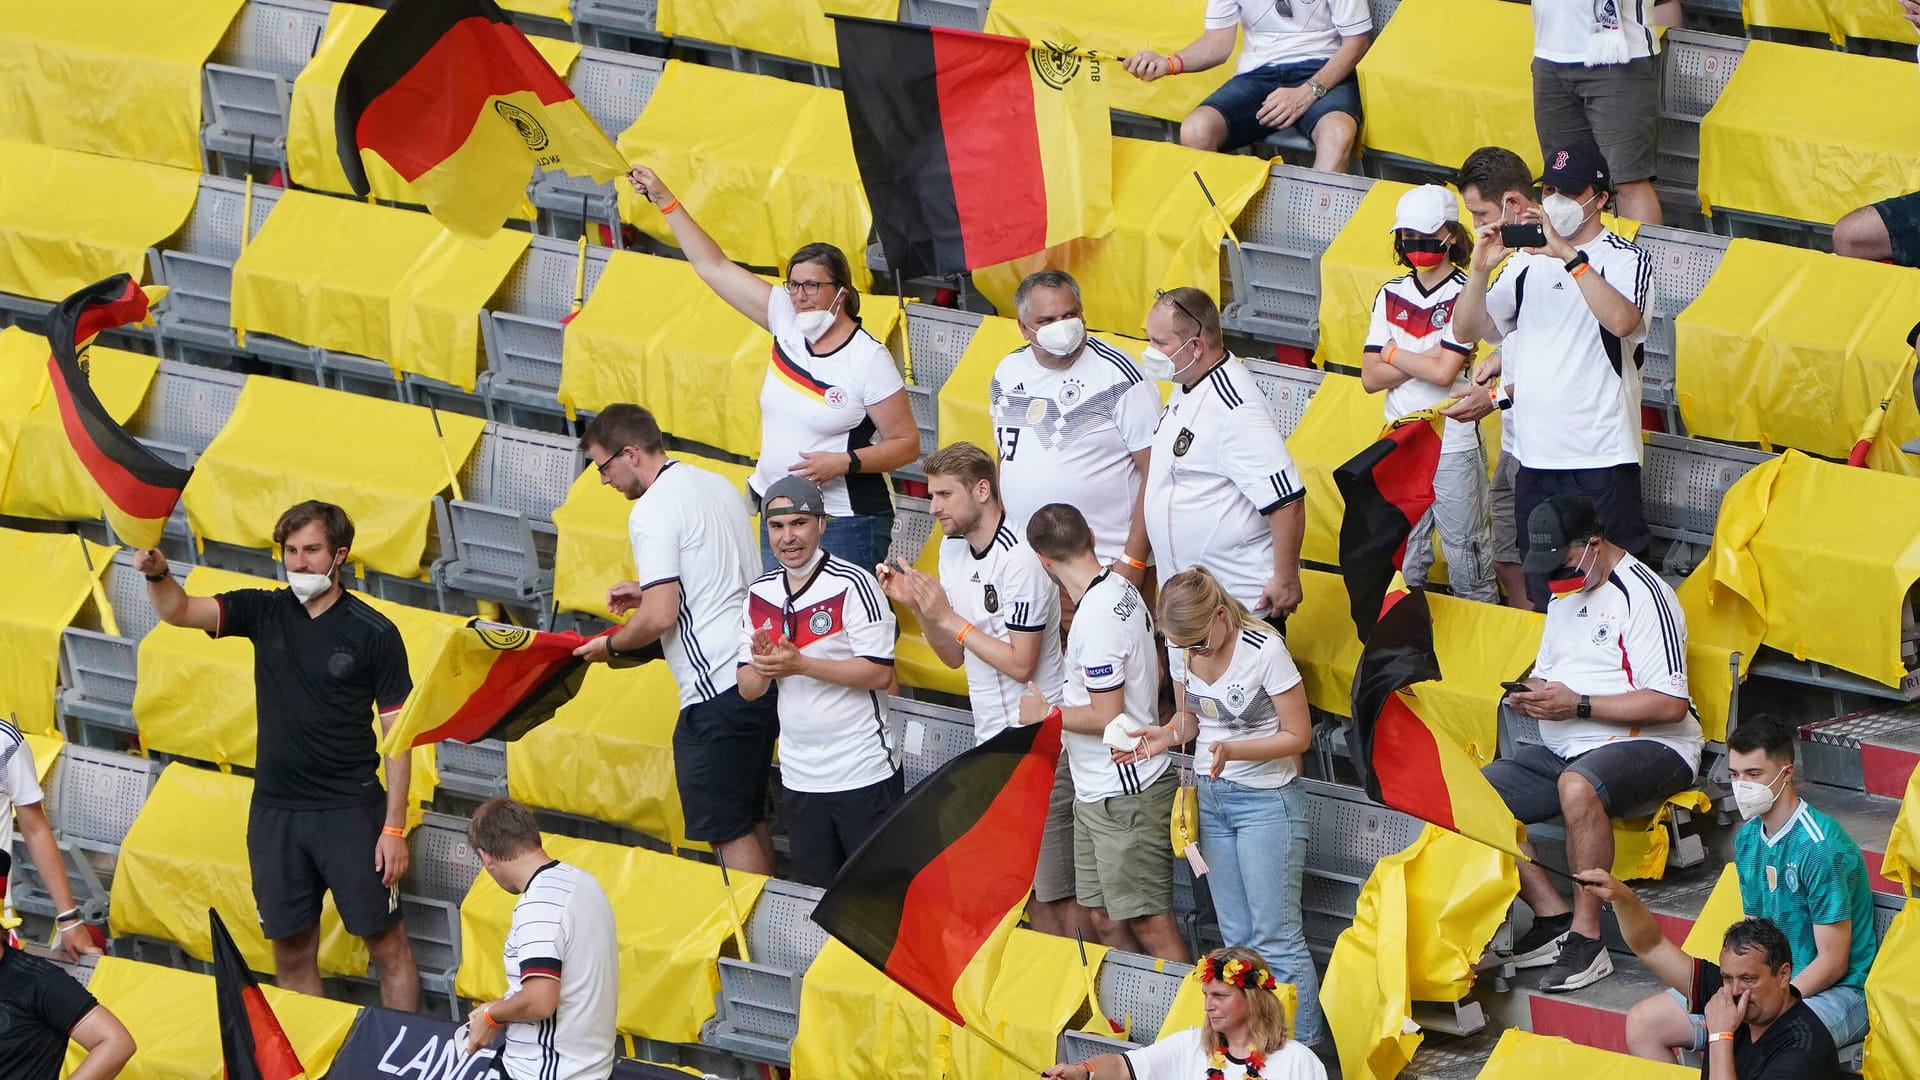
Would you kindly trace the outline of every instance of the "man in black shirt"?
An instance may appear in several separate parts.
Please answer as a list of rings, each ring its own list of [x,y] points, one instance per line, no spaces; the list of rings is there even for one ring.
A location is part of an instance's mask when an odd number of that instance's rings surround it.
[[[1623,939],[1645,966],[1676,992],[1687,998],[1688,1012],[1704,1014],[1709,1036],[1701,1080],[1838,1080],[1842,1076],[1836,1050],[1825,1023],[1802,1000],[1792,982],[1792,949],[1784,933],[1767,918],[1747,918],[1727,929],[1718,964],[1692,958],[1662,933],[1652,915],[1631,889],[1600,869],[1575,873],[1578,883],[1615,910]]]
[[[407,753],[385,759],[386,791],[380,790],[375,713],[384,729],[392,724],[411,689],[404,643],[393,623],[338,583],[355,532],[346,512],[331,504],[308,500],[285,511],[273,530],[289,580],[287,589],[231,591],[211,597],[191,597],[167,573],[167,561],[156,549],[141,553],[136,564],[149,580],[149,595],[161,620],[217,636],[243,636],[254,642],[258,741],[248,839],[252,883],[263,933],[272,943],[280,987],[317,995],[323,991],[317,963],[322,894],[331,891],[346,930],[364,939],[380,974],[382,1005],[408,1012],[418,1008],[420,983],[399,907],[398,885],[409,864],[405,838],[411,761]]]
[[[58,1080],[70,1040],[78,1042],[88,1053],[69,1080],[107,1080],[118,1075],[135,1050],[134,1040],[122,1023],[55,963],[10,947],[0,932],[0,1080]],[[0,850],[0,895],[2,899],[12,858]]]

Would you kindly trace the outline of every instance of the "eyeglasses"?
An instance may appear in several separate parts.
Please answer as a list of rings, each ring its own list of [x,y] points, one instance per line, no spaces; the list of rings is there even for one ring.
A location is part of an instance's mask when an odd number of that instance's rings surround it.
[[[833,281],[806,281],[786,280],[783,285],[789,295],[800,295],[812,300],[822,288],[837,287]]]
[[[1183,649],[1190,654],[1204,656],[1210,654],[1214,648],[1211,644],[1213,629],[1219,614],[1217,610],[1214,615],[1210,617],[1205,631],[1201,640],[1195,643],[1184,645],[1175,644],[1174,647]]]
[[[622,447],[604,461],[593,462],[598,473],[601,477],[605,477],[608,466],[614,461],[624,455],[628,447]]]
[[[1172,305],[1195,324],[1196,333],[1205,327],[1201,319],[1192,312],[1167,290],[1156,289],[1155,294],[1156,301],[1164,300]]]
[[[1289,18],[1293,17],[1293,10],[1291,0],[1275,0],[1274,5],[1276,13],[1283,18]]]

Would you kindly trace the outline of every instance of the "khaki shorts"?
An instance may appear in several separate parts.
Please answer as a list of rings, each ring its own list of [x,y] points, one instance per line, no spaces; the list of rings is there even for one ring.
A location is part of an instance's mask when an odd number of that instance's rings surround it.
[[[1520,558],[1518,526],[1515,516],[1514,483],[1519,466],[1517,458],[1502,450],[1497,460],[1489,489],[1492,549],[1493,561],[1518,565]]]
[[[1074,852],[1074,790],[1067,753],[1063,751],[1059,756],[1057,772],[1050,798],[1034,879],[1033,896],[1039,902],[1054,902],[1074,897],[1075,891]]]
[[[1170,769],[1140,794],[1115,796],[1092,802],[1074,801],[1074,862],[1077,900],[1085,907],[1104,910],[1111,919],[1134,919],[1172,911],[1172,857],[1169,820],[1178,786],[1177,770]]]

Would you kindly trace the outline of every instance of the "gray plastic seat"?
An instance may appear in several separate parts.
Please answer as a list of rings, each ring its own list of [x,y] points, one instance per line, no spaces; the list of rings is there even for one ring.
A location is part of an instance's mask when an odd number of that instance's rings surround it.
[[[1722,500],[1728,489],[1751,469],[1775,456],[1762,451],[1650,432],[1645,437],[1641,482],[1644,513],[1650,532],[1657,537],[1692,545],[1710,545]]]
[[[1642,376],[1643,401],[1663,407],[1669,417],[1668,430],[1677,430],[1675,319],[1697,297],[1723,259],[1729,240],[1720,236],[1660,226],[1644,226],[1634,240],[1648,255],[1652,264],[1652,292]]]
[[[590,45],[624,48],[626,38],[656,41],[664,40],[656,29],[658,0],[574,0],[573,11],[576,39]],[[618,136],[617,130],[608,134]]]
[[[571,313],[578,253],[576,244],[538,235],[497,291],[482,317],[482,339],[488,369],[479,376],[478,387],[489,417],[513,420],[519,408],[546,418],[566,416],[558,400],[565,328],[562,321]],[[590,296],[607,264],[608,248],[589,247],[584,269],[584,299]]]
[[[1165,1020],[1174,997],[1193,965],[1160,961],[1148,956],[1110,949],[1101,961],[1094,986],[1101,1012],[1107,1019],[1124,1024],[1129,1028],[1130,1040],[1070,1030],[1062,1032],[1059,1044],[1060,1061],[1082,1061],[1101,1054],[1118,1053],[1153,1042]]]
[[[129,754],[68,743],[64,746],[50,776],[46,803],[51,823],[63,857],[75,900],[90,921],[96,921],[107,912],[113,872],[124,837],[139,813],[159,772],[154,761]],[[31,897],[21,897],[21,910],[52,915],[50,896],[44,912],[34,911]]]
[[[218,176],[202,176],[192,215],[183,229],[165,245],[148,253],[158,282],[170,291],[155,313],[156,332],[163,354],[178,357],[182,343],[236,355],[245,351],[236,341],[231,318],[232,268],[242,249],[242,218],[247,217],[246,236],[256,236],[279,199],[282,189],[255,183],[250,214],[247,209],[244,181]]]
[[[895,500],[895,523],[888,554],[911,565],[916,563],[937,526],[931,515],[927,500],[899,495]]]
[[[482,868],[468,841],[467,823],[464,819],[437,812],[426,812],[411,835],[411,859],[408,873],[402,885],[402,894],[459,906]],[[442,752],[440,764],[444,777],[446,755]],[[457,744],[441,743],[441,750]]]
[[[1319,369],[1295,367],[1266,361],[1250,360],[1246,364],[1273,411],[1283,437],[1290,437],[1298,426],[1324,377],[1324,372]]]
[[[897,696],[891,699],[889,717],[896,751],[905,774],[905,786],[909,790],[955,757],[977,745],[976,730],[971,714],[962,710]]]
[[[824,890],[777,879],[768,881],[746,922],[745,931],[751,962],[724,955],[717,960],[720,980],[716,1017],[703,1033],[701,1042],[756,1061],[789,1065],[791,1044],[798,1032],[801,990],[804,974],[826,941],[827,935],[810,917]]]
[[[1345,225],[1373,183],[1371,179],[1284,165],[1273,165],[1267,186],[1245,207],[1234,227],[1242,245],[1226,248],[1233,300],[1222,313],[1223,325],[1246,334],[1308,348],[1317,344],[1321,255]]]
[[[248,376],[199,367],[162,359],[142,404],[127,425],[129,431],[148,446],[176,448],[190,461],[199,458],[230,417]]]
[[[312,55],[327,24],[331,5],[323,0],[255,0],[243,6],[204,68],[202,146],[219,160],[283,165],[293,82]]]
[[[908,347],[914,384],[936,393],[958,365],[984,317],[980,314],[921,303],[908,303],[904,309]]]
[[[558,536],[551,519],[581,469],[582,461],[575,439],[490,423],[461,476],[464,499],[434,502],[443,558],[434,565],[433,578],[445,611],[445,590],[452,589],[474,596],[535,605],[544,619],[551,606],[553,559]]]
[[[1658,140],[1656,188],[1671,195],[1675,202],[1697,212],[1700,147],[1699,125],[1716,101],[1735,71],[1746,47],[1746,39],[1671,28],[1664,37],[1659,61],[1662,85]]]
[[[90,728],[97,725],[110,731],[129,734],[138,732],[133,711],[137,641],[77,627],[67,627],[62,632],[60,654],[61,687],[56,698],[56,712],[70,741],[91,745]]]
[[[1303,918],[1309,945],[1317,951],[1330,950],[1336,938],[1351,922],[1361,890],[1377,862],[1404,849],[1420,836],[1425,824],[1410,815],[1372,803],[1360,789],[1303,779],[1294,782],[1304,784],[1309,818],[1310,837],[1302,887]]]
[[[436,765],[440,778],[439,786],[441,790],[478,801],[507,794],[505,743],[496,738],[470,744],[449,740],[438,743],[436,749]]]
[[[902,0],[899,21],[907,24],[974,31],[983,30],[988,12],[988,0]]]

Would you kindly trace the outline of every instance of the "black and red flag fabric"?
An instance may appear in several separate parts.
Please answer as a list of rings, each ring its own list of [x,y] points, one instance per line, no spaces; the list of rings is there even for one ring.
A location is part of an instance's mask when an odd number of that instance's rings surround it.
[[[960,755],[916,785],[845,865],[812,914],[813,920],[835,938],[950,1021],[963,1027],[984,1017],[982,996],[992,984],[1007,938],[1023,912],[1032,884],[1062,739],[1058,715],[1042,723],[1010,728]]]
[[[394,756],[410,747],[451,740],[467,743],[490,739],[515,740],[545,721],[577,694],[589,665],[572,652],[591,638],[572,631],[558,632],[535,631],[476,619],[451,632],[382,741],[381,752]],[[641,662],[642,656],[613,662],[616,667]]]
[[[290,1041],[216,909],[209,908],[215,987],[225,1080],[298,1080],[306,1075]]]
[[[559,170],[605,182],[627,171],[626,163],[568,86],[493,0],[397,0],[352,54],[338,84],[335,121],[338,155],[351,188],[362,197],[372,190],[361,152],[372,153],[413,186],[432,214],[451,231],[483,242],[523,205],[534,168]]]
[[[1522,830],[1501,798],[1462,747],[1423,718],[1419,698],[1407,688],[1442,676],[1433,645],[1431,614],[1424,591],[1395,580],[1389,586],[1377,621],[1363,648],[1351,692],[1351,753],[1370,799],[1525,860],[1518,846]]]
[[[1103,235],[1112,228],[1111,133],[1105,78],[1122,77],[1117,65],[1074,49],[996,35],[835,15],[839,56],[860,58],[841,67],[852,146],[888,266],[908,277],[953,274],[1022,257],[1076,238]]]
[[[1434,479],[1441,451],[1440,424],[1446,422],[1429,409],[1391,422],[1374,443],[1335,470],[1334,479],[1345,503],[1339,538],[1340,567],[1349,593],[1351,613],[1361,641],[1366,643],[1393,576],[1402,568],[1408,537],[1434,502]]]
[[[86,351],[99,332],[146,319],[152,298],[129,275],[119,274],[82,289],[61,301],[48,315],[49,377],[67,438],[102,494],[104,514],[119,540],[138,549],[156,546],[192,472],[165,460],[142,444],[109,414],[89,383]]]

